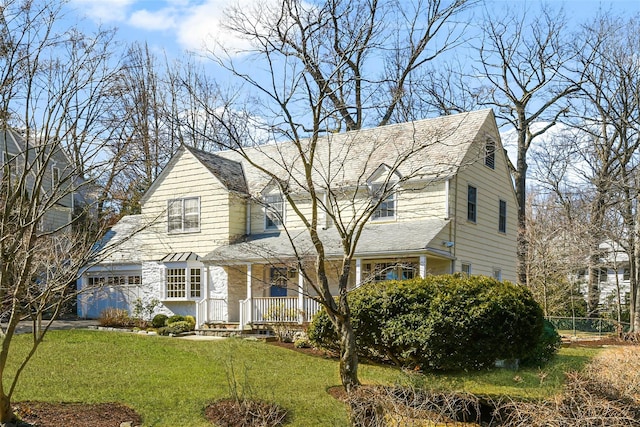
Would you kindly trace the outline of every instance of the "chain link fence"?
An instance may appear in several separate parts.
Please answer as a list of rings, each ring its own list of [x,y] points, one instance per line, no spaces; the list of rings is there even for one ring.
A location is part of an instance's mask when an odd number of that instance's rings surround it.
[[[630,324],[625,322],[619,322],[613,319],[601,318],[571,317],[547,317],[546,319],[551,322],[560,334],[570,334],[574,336],[583,335],[595,335],[599,336],[616,335],[624,332],[628,332],[630,328]]]

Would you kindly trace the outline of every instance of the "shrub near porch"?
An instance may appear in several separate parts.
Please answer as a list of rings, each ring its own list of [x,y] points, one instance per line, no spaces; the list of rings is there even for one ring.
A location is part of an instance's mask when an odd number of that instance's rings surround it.
[[[541,335],[543,324],[542,310],[527,289],[513,284],[482,276],[446,275],[403,281],[391,281],[367,285],[362,287],[350,294],[350,306],[360,354],[366,358],[412,368],[444,370],[467,369],[479,369],[493,366],[498,359],[523,359],[534,350]],[[309,331],[310,339],[319,346],[335,350],[339,340],[326,314],[322,312],[313,322]],[[553,352],[558,348],[553,345],[549,351]]]

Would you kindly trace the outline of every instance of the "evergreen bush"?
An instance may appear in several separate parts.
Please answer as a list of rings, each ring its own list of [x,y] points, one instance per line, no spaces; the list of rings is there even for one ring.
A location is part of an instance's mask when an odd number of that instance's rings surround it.
[[[152,326],[155,328],[160,328],[165,326],[168,318],[168,316],[164,314],[158,314],[153,317],[152,322]]]
[[[523,359],[535,348],[542,331],[543,320],[542,311],[527,289],[513,284],[482,276],[444,275],[406,281],[390,281],[363,286],[349,294],[349,301],[359,354],[367,358],[406,367],[428,369],[479,369],[491,366],[499,359]],[[309,329],[309,339],[317,346],[331,350],[338,350],[339,338],[324,310],[314,319]]]

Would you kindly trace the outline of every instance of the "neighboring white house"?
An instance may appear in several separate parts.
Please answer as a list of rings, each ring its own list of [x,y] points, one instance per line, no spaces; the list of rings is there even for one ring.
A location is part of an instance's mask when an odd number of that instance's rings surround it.
[[[131,308],[133,301],[159,300],[158,312],[195,315],[199,326],[208,323],[265,323],[276,308],[290,321],[306,321],[318,308],[318,303],[295,267],[297,258],[314,258],[307,229],[271,179],[234,151],[209,153],[183,146],[178,150],[142,199],[142,215],[124,217],[104,240],[107,249],[117,241],[122,244],[101,263],[84,271],[79,287],[101,287],[80,297],[77,305],[80,317],[98,317],[105,307]],[[517,206],[509,167],[491,109],[320,137],[313,182],[330,189],[317,195],[318,199],[327,202],[327,191],[337,198],[331,212],[339,212],[345,220],[371,203],[381,182],[398,180],[393,193],[387,193],[360,237],[351,271],[350,286],[354,288],[372,281],[458,272],[493,276],[501,280],[516,281]],[[297,156],[290,143],[286,142],[245,149],[252,161],[274,172],[295,169]],[[322,215],[320,233],[329,259],[342,260],[341,241],[328,215]],[[309,194],[294,176],[281,176],[290,182],[289,192],[297,199],[304,215]],[[131,230],[142,228],[141,232],[127,240]],[[397,169],[398,159],[406,157]],[[298,252],[292,252],[292,240]]]
[[[602,255],[600,259],[599,267],[597,270],[598,278],[599,304],[602,308],[606,308],[617,305],[619,296],[621,305],[627,304],[630,291],[630,279],[629,258],[627,252],[617,243],[610,241],[600,243],[599,248]],[[589,269],[579,271],[576,278],[580,284],[580,289],[584,296],[588,295]]]

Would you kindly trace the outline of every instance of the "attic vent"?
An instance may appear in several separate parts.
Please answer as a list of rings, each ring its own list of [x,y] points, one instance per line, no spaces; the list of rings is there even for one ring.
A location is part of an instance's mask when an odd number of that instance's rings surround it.
[[[494,141],[490,140],[488,140],[485,145],[485,156],[484,160],[485,166],[486,166],[492,169],[495,169],[495,157],[496,145]]]

